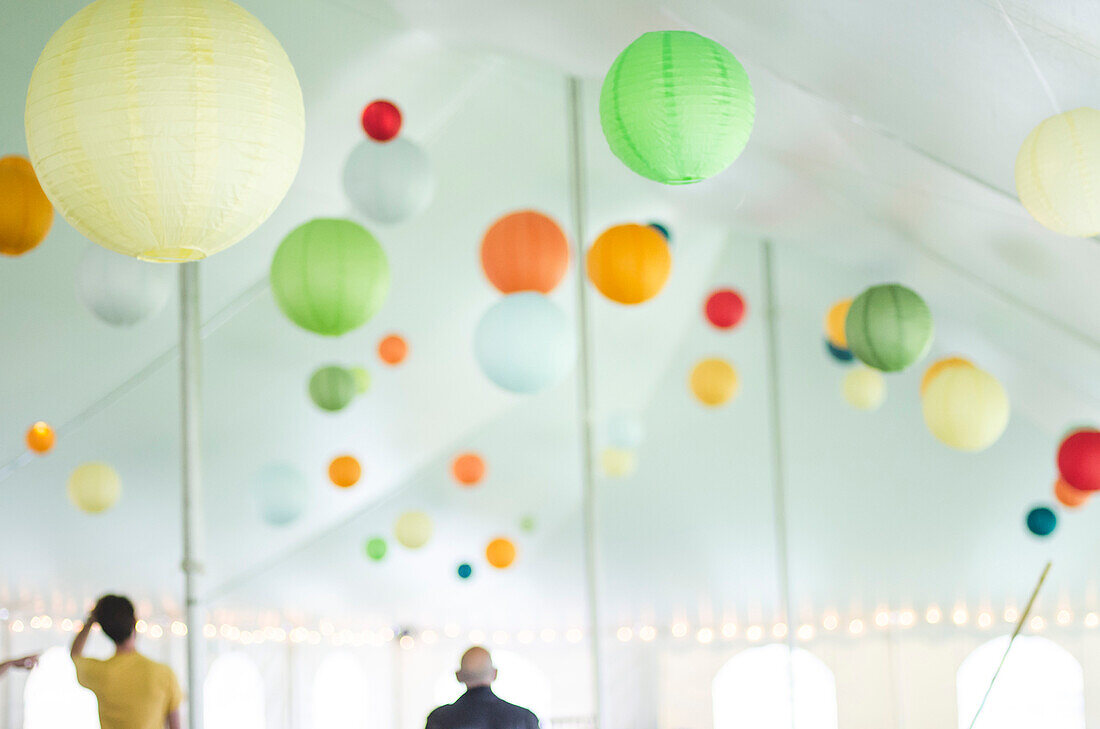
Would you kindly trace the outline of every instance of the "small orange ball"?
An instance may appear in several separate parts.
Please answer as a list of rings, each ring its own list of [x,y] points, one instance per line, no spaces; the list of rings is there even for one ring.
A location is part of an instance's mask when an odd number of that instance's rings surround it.
[[[330,479],[335,486],[342,488],[349,488],[353,486],[360,480],[362,472],[360,463],[352,456],[346,455],[335,458],[331,461],[328,471]]]
[[[1056,479],[1054,486],[1054,494],[1058,502],[1069,508],[1076,508],[1085,504],[1090,498],[1091,492],[1079,490],[1069,484],[1060,477]]]
[[[28,430],[26,434],[26,443],[28,448],[32,451],[39,454],[44,454],[51,450],[55,443],[56,436],[54,431],[49,424],[40,421],[33,424]]]
[[[405,339],[399,335],[395,334],[391,334],[380,341],[378,348],[378,353],[381,360],[388,365],[395,366],[403,362],[407,355],[408,351],[408,345]]]
[[[452,474],[456,481],[463,486],[471,487],[476,485],[484,478],[486,467],[484,460],[476,453],[469,452],[458,455],[452,462]]]
[[[517,551],[513,542],[505,538],[498,538],[491,541],[486,548],[486,558],[490,565],[498,569],[503,569],[507,568],[513,564],[515,560]]]

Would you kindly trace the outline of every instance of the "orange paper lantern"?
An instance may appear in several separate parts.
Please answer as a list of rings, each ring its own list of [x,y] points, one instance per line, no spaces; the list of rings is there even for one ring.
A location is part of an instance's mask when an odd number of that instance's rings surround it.
[[[12,155],[0,158],[0,253],[11,256],[22,255],[39,245],[50,230],[53,219],[53,207],[41,187],[30,162],[24,157]]]
[[[654,229],[648,226],[629,224],[612,227],[598,237],[587,253],[587,271],[590,280],[603,295],[615,302],[630,305],[642,303],[656,296],[666,283],[670,274],[672,261],[667,241]]]
[[[847,315],[852,302],[850,297],[836,302],[827,312],[824,322],[825,333],[829,342],[838,348],[847,349],[847,340],[845,326]]]
[[[42,454],[46,453],[51,450],[55,442],[55,433],[49,424],[40,421],[33,424],[28,430],[26,434],[26,443],[28,448],[35,453]]]
[[[456,481],[465,486],[473,486],[477,484],[483,479],[486,469],[484,461],[478,454],[470,452],[461,454],[455,458],[452,464],[452,474]]]
[[[395,366],[403,362],[407,355],[408,351],[408,345],[405,339],[399,335],[395,334],[391,334],[380,341],[378,348],[378,353],[381,360],[388,365]]]
[[[954,367],[959,366],[974,367],[973,363],[961,357],[949,357],[938,360],[928,367],[922,378],[920,386],[920,393],[923,397],[927,388],[936,376],[945,370]]]
[[[486,276],[497,289],[506,294],[522,291],[536,291],[546,294],[553,290],[563,278],[568,268],[569,248],[565,234],[553,219],[537,211],[525,210],[505,215],[494,223],[484,235],[481,247],[481,263]]]
[[[1056,480],[1054,486],[1054,493],[1057,501],[1068,508],[1076,508],[1081,506],[1087,502],[1091,492],[1082,491],[1075,488],[1059,477]]]
[[[335,458],[331,461],[328,471],[330,479],[335,486],[342,488],[349,488],[354,485],[360,480],[362,472],[360,463],[352,456],[346,455]]]
[[[499,569],[504,569],[512,565],[515,560],[517,551],[514,543],[505,538],[498,538],[491,541],[486,548],[486,558],[490,565]]]

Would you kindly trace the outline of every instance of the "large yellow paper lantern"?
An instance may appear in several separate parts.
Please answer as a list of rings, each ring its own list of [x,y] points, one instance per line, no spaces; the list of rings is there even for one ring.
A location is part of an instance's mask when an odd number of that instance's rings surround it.
[[[1100,110],[1084,107],[1052,116],[1036,126],[1026,138],[1018,154],[1015,169],[1016,186],[1021,203],[1040,224],[1056,232],[1072,236],[1086,237],[1100,234]]]
[[[90,462],[81,465],[71,473],[67,486],[67,493],[72,503],[82,511],[93,514],[105,511],[116,503],[121,493],[121,483],[118,473],[108,464],[100,462]]]
[[[252,15],[229,0],[96,0],[68,20],[49,40],[31,76],[25,111],[26,136],[31,161],[47,196],[69,224],[94,242],[121,253],[152,261],[185,261],[205,258],[243,239],[269,217],[288,191],[299,166],[304,142],[304,110],[300,86],[290,61],[277,39]]]
[[[1006,392],[997,379],[987,372],[972,366],[955,366],[943,370],[930,381],[922,399],[922,408],[925,422],[932,435],[950,447],[965,451],[980,451],[992,445],[1001,435],[1007,426],[1010,408]]]

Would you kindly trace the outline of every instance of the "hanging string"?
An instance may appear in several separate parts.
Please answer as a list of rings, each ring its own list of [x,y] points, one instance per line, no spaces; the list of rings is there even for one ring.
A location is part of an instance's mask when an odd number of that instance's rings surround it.
[[[1039,67],[1028,46],[1020,34],[1015,24],[1007,12],[1001,0],[995,0],[1003,18],[1020,46],[1024,55],[1028,61],[1046,94],[1056,114],[1061,114],[1062,110],[1056,98],[1050,85]]]

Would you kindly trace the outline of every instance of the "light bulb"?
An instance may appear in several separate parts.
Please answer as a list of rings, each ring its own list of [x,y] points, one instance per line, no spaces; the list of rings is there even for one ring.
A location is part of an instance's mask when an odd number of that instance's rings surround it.
[[[772,628],[772,635],[777,639],[782,639],[787,636],[789,629],[786,623],[776,623]]]
[[[1089,628],[1096,628],[1100,623],[1100,615],[1094,612],[1090,612],[1085,616],[1084,621],[1084,625]]]
[[[540,636],[543,642],[548,643],[553,642],[556,638],[556,631],[551,628],[546,628],[541,631]]]
[[[827,631],[835,631],[839,626],[839,618],[834,614],[829,614],[824,617],[822,622],[823,628]]]
[[[682,638],[686,636],[688,631],[688,626],[684,623],[674,623],[671,628],[671,633],[673,637],[678,638]]]
[[[798,638],[803,641],[810,641],[814,636],[815,630],[812,624],[803,624],[798,628],[797,635]]]
[[[938,606],[932,605],[927,609],[925,617],[926,621],[930,624],[938,624],[942,618],[942,612]]]
[[[714,637],[713,631],[709,628],[702,628],[697,632],[696,637],[697,641],[701,644],[708,644],[712,642]]]
[[[737,625],[731,622],[728,622],[722,625],[721,632],[723,637],[727,639],[731,639],[735,637],[737,632]]]
[[[1040,632],[1044,630],[1046,626],[1046,621],[1040,616],[1033,616],[1031,619],[1029,624],[1032,630],[1036,632]]]
[[[565,638],[568,643],[579,643],[583,636],[581,629],[577,628],[570,628],[565,633]]]
[[[960,606],[953,611],[952,618],[953,623],[957,626],[961,626],[966,624],[969,618],[969,615],[965,607]]]
[[[764,632],[763,628],[754,624],[746,630],[746,636],[749,641],[754,642],[761,640],[763,638]]]
[[[983,630],[991,627],[993,622],[993,615],[987,611],[979,613],[976,620],[978,627]]]
[[[910,609],[907,609],[902,611],[899,615],[898,621],[901,626],[906,628],[911,627],[916,623],[916,616],[914,611]]]
[[[1072,621],[1072,615],[1070,611],[1065,609],[1062,609],[1057,613],[1056,618],[1057,623],[1061,626],[1065,626],[1069,625]]]
[[[858,618],[854,618],[856,619],[851,620],[848,627],[849,632],[853,635],[858,635],[862,633],[864,629],[864,624],[862,620]]]
[[[623,626],[618,629],[616,635],[619,641],[623,642],[627,642],[631,640],[633,636],[633,630],[628,626]]]
[[[876,626],[880,628],[888,627],[890,621],[890,617],[888,612],[884,610],[880,610],[875,614],[874,621]]]
[[[649,642],[655,639],[657,632],[655,627],[646,625],[640,628],[638,632],[638,636],[642,641]]]

